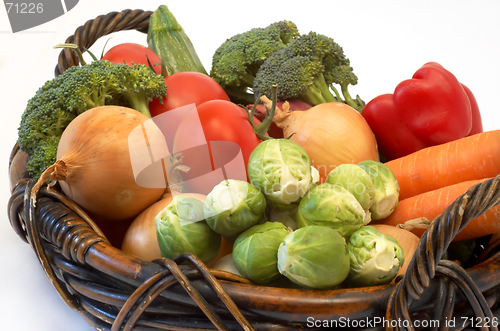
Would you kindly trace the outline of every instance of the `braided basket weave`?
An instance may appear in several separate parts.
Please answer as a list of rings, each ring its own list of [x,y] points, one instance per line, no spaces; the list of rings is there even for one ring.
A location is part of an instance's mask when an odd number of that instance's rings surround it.
[[[440,320],[439,326],[432,329],[446,330],[445,321],[458,318],[457,328],[471,329],[471,322],[480,321],[488,326],[483,330],[497,330],[497,320],[500,316],[500,255],[494,235],[474,266],[464,269],[454,262],[439,259],[457,233],[471,220],[500,202],[500,176],[473,187],[445,210],[435,221],[432,228],[424,235],[404,277],[396,284],[355,289],[323,290],[307,290],[276,288],[259,286],[230,273],[209,269],[195,256],[186,253],[173,260],[163,259],[144,261],[127,254],[112,246],[94,222],[74,203],[54,188],[41,189],[35,202],[29,198],[36,179],[30,179],[25,170],[26,156],[16,144],[10,158],[10,170],[12,195],[8,205],[9,217],[12,227],[21,238],[32,246],[48,278],[67,305],[79,313],[94,328],[100,330],[282,330],[319,329],[318,325],[310,325],[310,321],[349,321],[350,329],[376,330],[391,329],[411,330],[419,328],[410,321]],[[150,11],[126,10],[97,17],[81,26],[65,42],[77,44],[81,50],[89,47],[100,37],[122,30],[135,30],[145,33],[148,28]],[[75,52],[66,49],[61,52],[55,72],[56,76],[71,66],[79,64]],[[370,326],[370,321],[376,320],[385,322]]]

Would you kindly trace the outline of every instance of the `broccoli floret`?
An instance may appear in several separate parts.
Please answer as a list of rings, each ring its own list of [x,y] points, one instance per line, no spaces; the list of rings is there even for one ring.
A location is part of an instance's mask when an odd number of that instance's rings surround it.
[[[348,85],[357,85],[357,77],[354,73],[349,61],[344,54],[343,49],[329,37],[314,32],[310,32],[292,40],[285,48],[274,53],[266,59],[259,69],[255,78],[253,88],[255,95],[270,95],[272,85],[278,85],[278,101],[294,98],[299,99],[314,106],[321,103],[338,101],[346,103],[359,110],[362,105],[359,98],[356,102],[349,96]],[[338,92],[332,84],[340,85],[342,94],[345,100],[342,99]]]
[[[166,87],[163,76],[155,74],[149,67],[142,65],[135,65],[115,64],[105,60],[101,60],[78,66],[71,67],[55,78],[46,82],[28,102],[27,106],[22,115],[20,125],[18,129],[18,142],[21,149],[29,155],[27,169],[32,177],[38,177],[45,169],[56,161],[57,146],[61,135],[69,123],[77,116],[87,110],[95,107],[107,105],[119,105],[133,108],[150,117],[148,104],[154,98],[166,97]]]
[[[235,35],[224,42],[216,51],[213,56],[210,76],[222,86],[230,98],[234,102],[247,104],[254,102],[254,95],[248,89],[253,87],[253,83],[258,70],[264,61],[275,52],[282,49],[290,42],[299,35],[296,25],[292,22],[288,21],[281,21],[272,24],[265,28],[255,28],[245,32]]]
[[[156,98],[161,101],[163,97],[166,97],[166,88],[164,77],[155,73],[148,67],[144,65],[136,65],[130,66],[123,64],[118,65],[112,64],[109,71],[112,78],[108,80],[107,91],[110,97],[111,103],[115,102],[119,105],[125,105],[129,103],[130,107],[139,111],[149,117],[151,117],[149,110],[149,102]]]
[[[29,157],[28,162],[28,169],[32,175],[35,174],[41,174],[47,167],[47,163],[49,166],[54,163],[57,157],[57,148],[60,140],[60,136],[56,135],[52,136],[49,135],[44,139],[39,140],[37,147],[33,149],[32,153]]]

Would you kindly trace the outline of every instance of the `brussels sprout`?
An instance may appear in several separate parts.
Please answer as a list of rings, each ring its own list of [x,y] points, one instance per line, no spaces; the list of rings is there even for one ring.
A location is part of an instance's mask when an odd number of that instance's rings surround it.
[[[374,201],[370,209],[372,220],[379,220],[388,217],[393,212],[399,201],[399,194],[400,188],[399,184],[390,168],[389,168],[384,164],[380,162],[369,160],[358,163],[358,165],[364,169],[370,177],[375,187],[375,194]]]
[[[298,229],[297,219],[296,216],[298,207],[296,206],[295,208],[282,210],[278,209],[271,209],[270,213],[269,214],[269,221],[274,222],[278,222],[282,223],[288,227],[292,230],[294,230]]]
[[[350,258],[350,271],[346,280],[349,285],[356,287],[381,285],[390,283],[397,275],[399,268],[403,266],[404,262],[404,253],[402,248],[398,242],[392,237],[381,233],[374,227],[368,225],[354,232],[350,238],[347,246]]]
[[[262,142],[256,147],[250,155],[248,163],[248,175],[251,183],[260,190],[261,190],[272,207],[282,209],[293,208],[307,192],[319,180],[311,166],[309,157],[305,150],[298,144],[288,139],[270,139]]]
[[[320,180],[320,175],[318,169],[313,166],[311,166],[311,184],[309,188],[310,189],[311,189],[316,186],[317,186]]]
[[[258,189],[247,182],[238,180],[229,179],[223,181],[214,187],[211,192],[207,195],[204,205],[204,211],[207,224],[216,232],[224,236],[232,236],[240,233],[258,223],[266,208],[266,201],[264,195]]]
[[[314,225],[320,225],[329,227],[338,231],[344,238],[348,239],[353,232],[363,226],[367,220],[367,214],[354,196],[340,185],[334,185],[327,183],[323,183],[311,189],[305,197],[300,202],[297,213],[297,219],[299,228]]]
[[[283,224],[275,222],[266,222],[266,223],[253,226],[242,233],[238,236],[234,244],[232,253],[235,266],[239,273],[244,277],[253,281],[258,284],[264,285],[276,280],[281,276],[277,267],[277,255],[279,246],[283,239],[289,232],[288,228]]]
[[[355,164],[341,164],[331,171],[326,178],[325,182],[332,184],[337,184],[343,187],[353,194],[366,212],[369,210],[373,203],[375,195],[375,187],[370,177],[363,168]]]
[[[214,259],[218,253],[221,243],[221,235],[213,231],[204,220],[203,203],[195,198],[187,196],[176,195],[167,207],[157,214],[155,218],[157,237],[162,256],[171,259],[183,253],[192,253],[199,257],[205,264]]]
[[[219,270],[228,272],[241,276],[241,275],[236,268],[234,264],[233,257],[232,253],[231,253],[224,256],[218,260],[213,264],[211,268],[217,270]]]
[[[343,282],[349,274],[350,266],[349,256],[345,239],[336,231],[330,227],[318,226],[308,226],[299,229],[287,235],[279,246],[278,253],[278,268],[279,272],[295,283],[305,287],[319,289],[334,288]]]

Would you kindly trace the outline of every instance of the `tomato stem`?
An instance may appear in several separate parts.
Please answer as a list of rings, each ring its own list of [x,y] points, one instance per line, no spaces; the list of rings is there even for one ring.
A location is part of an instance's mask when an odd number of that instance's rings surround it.
[[[267,130],[268,132],[270,126],[273,122],[277,104],[277,85],[273,85],[271,88],[272,98],[272,104],[270,110],[266,104],[264,104],[266,111],[266,116],[264,120],[260,124],[256,125],[253,124],[253,120],[251,120],[252,126],[258,138],[262,140],[272,139],[272,137],[266,136]],[[253,119],[257,105],[260,100],[260,96],[254,104],[250,113],[250,119]]]
[[[94,61],[98,61],[97,57],[88,49],[86,48],[84,48],[83,51],[88,53],[92,58]]]

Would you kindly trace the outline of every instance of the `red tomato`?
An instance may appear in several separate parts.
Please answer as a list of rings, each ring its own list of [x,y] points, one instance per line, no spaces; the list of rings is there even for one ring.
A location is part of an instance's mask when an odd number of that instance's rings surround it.
[[[191,168],[187,173],[179,172],[187,187],[193,192],[207,194],[224,179],[231,179],[248,180],[246,168],[250,154],[261,141],[255,134],[248,118],[248,113],[241,107],[227,100],[211,100],[199,105],[196,111],[189,112],[179,125],[175,135],[173,153],[183,153],[183,164]],[[260,124],[258,120],[254,118],[254,124]],[[241,151],[240,157],[236,155]]]
[[[142,64],[148,66],[150,62],[153,67],[156,73],[161,75],[161,60],[156,53],[152,50],[142,45],[134,43],[123,43],[115,46],[108,50],[103,56],[102,60],[107,60],[116,64],[124,64],[131,65],[132,63],[137,64]]]
[[[152,117],[170,110],[193,103],[197,106],[207,101],[214,100],[224,100],[229,101],[229,98],[223,88],[217,82],[207,75],[197,72],[177,72],[165,78],[165,83],[167,86],[167,97],[163,99],[162,105],[157,98],[149,103],[150,112]]]

